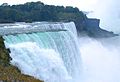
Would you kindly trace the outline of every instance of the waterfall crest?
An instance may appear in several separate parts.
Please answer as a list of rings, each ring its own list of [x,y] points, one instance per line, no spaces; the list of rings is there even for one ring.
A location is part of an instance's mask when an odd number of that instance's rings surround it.
[[[22,73],[30,75],[41,80],[43,80],[46,82],[78,82],[78,79],[80,79],[81,69],[81,59],[79,50],[77,42],[77,35],[76,28],[73,22],[69,22],[71,23],[60,23],[52,24],[54,23],[49,23],[42,25],[40,24],[42,23],[34,23],[34,27],[35,25],[37,28],[41,25],[40,29],[43,28],[52,30],[54,30],[50,28],[60,29],[63,28],[67,30],[65,31],[62,30],[51,32],[52,31],[46,32],[47,31],[41,32],[36,31],[38,32],[29,31],[32,33],[28,33],[21,31],[22,32],[17,34],[15,33],[14,35],[8,34],[10,35],[4,35],[3,38],[5,39],[4,43],[5,41],[6,48],[10,48],[11,54],[10,52],[11,59],[12,57],[11,64],[15,66],[16,66],[20,69]],[[18,32],[18,29],[17,30]]]

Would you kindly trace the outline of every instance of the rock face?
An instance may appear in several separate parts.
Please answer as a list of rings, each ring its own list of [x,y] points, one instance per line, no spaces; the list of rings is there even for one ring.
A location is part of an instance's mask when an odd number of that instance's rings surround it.
[[[4,41],[2,37],[0,37],[0,65],[7,66],[8,66],[11,59],[9,55],[9,52],[6,48],[5,50]]]
[[[97,19],[87,18],[83,21],[79,20],[79,19],[75,21],[75,22],[77,28],[78,34],[80,34],[84,32],[85,33],[89,36],[92,37],[99,38],[110,37],[117,36],[117,34],[115,34],[112,32],[110,32],[100,28],[99,26],[100,22],[100,19]]]

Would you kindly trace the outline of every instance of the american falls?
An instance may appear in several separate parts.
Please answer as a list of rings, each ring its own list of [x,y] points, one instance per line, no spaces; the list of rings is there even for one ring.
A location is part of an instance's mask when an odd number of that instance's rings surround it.
[[[34,77],[38,79],[42,80],[46,82],[78,82],[79,78],[80,79],[82,68],[80,52],[79,50],[77,36],[76,28],[73,22],[65,23],[49,23],[45,22],[47,23],[41,23],[23,24],[9,25],[5,26],[3,25],[1,30],[1,34],[5,40],[4,42],[6,47],[10,49],[10,55],[12,59],[11,62],[12,65],[16,66],[20,69],[23,74],[26,74]]]

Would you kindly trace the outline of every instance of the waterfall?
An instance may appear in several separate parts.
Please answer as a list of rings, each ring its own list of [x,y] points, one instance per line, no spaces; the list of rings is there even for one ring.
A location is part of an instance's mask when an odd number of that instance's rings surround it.
[[[20,69],[23,74],[25,74],[33,76],[38,79],[43,80],[46,82],[79,82],[80,77],[81,73],[81,59],[77,41],[77,35],[76,28],[73,22],[69,22],[71,23],[39,23],[25,24],[29,26],[27,29],[27,27],[23,28],[26,30],[22,31],[17,28],[22,28],[24,27],[13,28],[14,30],[12,33],[11,30],[10,30],[6,32],[4,30],[5,35],[2,37],[6,40],[4,42],[7,49],[8,48],[9,48],[11,52],[10,55],[12,59],[11,62],[12,65],[16,66]],[[30,28],[32,28],[32,30],[29,30],[29,34],[27,30]],[[33,29],[36,29],[37,27],[37,32],[33,31]],[[51,31],[55,29],[56,29],[57,27],[57,31]],[[59,29],[64,29],[63,28],[67,30],[61,30]],[[39,30],[44,29],[42,32]],[[1,28],[4,29],[9,29],[7,28]],[[6,26],[9,27],[9,26],[10,25]],[[19,32],[20,30],[20,34]]]

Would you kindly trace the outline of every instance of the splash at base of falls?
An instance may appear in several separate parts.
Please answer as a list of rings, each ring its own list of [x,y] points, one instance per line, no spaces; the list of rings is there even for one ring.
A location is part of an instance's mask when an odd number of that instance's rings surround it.
[[[46,82],[65,82],[69,80],[70,79],[72,79],[71,75],[70,77],[65,67],[61,58],[60,59],[60,55],[53,50],[51,49],[40,49],[37,45],[36,43],[28,42],[23,42],[25,43],[21,43],[14,45],[9,45],[9,49],[10,48],[12,53],[9,55],[13,58],[11,62],[11,63],[16,66],[20,69],[21,69],[21,72],[25,74],[28,74],[35,77],[39,79],[39,78],[45,81]],[[63,76],[64,74],[64,78]],[[26,46],[27,45],[29,46]]]
[[[46,82],[78,82],[78,81],[80,78],[81,73],[82,69],[81,62],[81,58],[78,45],[77,38],[77,34],[76,30],[75,25],[73,22],[69,22],[71,23],[55,24],[50,25],[51,26],[54,28],[56,27],[59,28],[66,28],[66,31],[58,31],[50,32],[52,31],[46,32],[38,32],[38,31],[34,33],[26,33],[10,35],[5,35],[2,37],[6,40],[4,42],[6,46],[6,48],[10,48],[11,53],[10,54],[11,58],[12,57],[11,65],[12,64],[18,67],[22,72],[22,73],[33,76],[38,79],[43,80]],[[42,26],[43,29],[46,25],[51,30],[51,27],[49,27],[49,24],[46,24]],[[18,31],[18,29],[14,28],[14,29]],[[36,25],[39,26],[39,25],[40,24]],[[10,32],[11,34],[11,31]]]
[[[24,34],[6,35],[2,36],[5,40],[4,42],[6,46],[6,48],[10,48],[11,53],[9,54],[12,58],[11,64],[18,67],[21,71],[22,73],[33,76],[36,78],[43,80],[46,82],[120,82],[119,75],[120,77],[120,54],[119,56],[120,50],[120,38],[119,36],[111,38],[97,40],[89,38],[90,37],[79,37],[79,41],[78,42],[77,34],[74,23],[63,23],[62,25],[60,24],[54,25],[57,26],[59,27],[57,28],[61,28],[61,26],[67,29],[67,31],[47,32],[39,32],[27,34],[23,33]]]
[[[120,50],[119,52],[120,48],[120,43],[116,43],[116,41],[118,42],[120,41],[120,37],[119,36],[117,37],[110,38],[99,40],[92,39],[88,37],[85,37],[79,39],[79,40],[81,44],[80,43],[80,48],[82,59],[84,69],[83,74],[83,78],[82,76],[83,80],[80,82],[120,82],[120,77],[119,79],[120,73]]]

